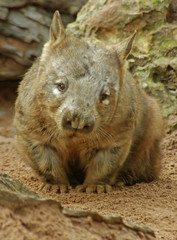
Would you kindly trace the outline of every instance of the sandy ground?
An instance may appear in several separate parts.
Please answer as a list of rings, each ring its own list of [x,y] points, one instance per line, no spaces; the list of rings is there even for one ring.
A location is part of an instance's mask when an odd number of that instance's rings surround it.
[[[147,226],[154,229],[157,239],[172,240],[177,240],[177,130],[170,133],[166,134],[162,144],[163,155],[162,164],[162,170],[159,180],[149,183],[143,183],[128,187],[124,187],[121,189],[114,189],[111,193],[101,194],[96,194],[76,193],[74,189],[65,194],[59,194],[49,190],[42,189],[43,184],[34,173],[32,169],[24,163],[22,157],[19,156],[14,146],[12,122],[14,109],[13,106],[15,98],[14,89],[9,90],[0,86],[0,173],[7,173],[12,177],[20,180],[21,181],[33,190],[48,197],[51,197],[61,201],[62,205],[65,207],[94,210],[98,211],[99,213],[108,215],[113,214],[118,214],[128,221]],[[5,214],[5,210],[1,209],[1,213]]]

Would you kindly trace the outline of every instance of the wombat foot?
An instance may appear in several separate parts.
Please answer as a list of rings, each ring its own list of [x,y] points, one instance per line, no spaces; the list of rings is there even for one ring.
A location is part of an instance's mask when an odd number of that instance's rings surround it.
[[[91,185],[79,185],[76,187],[76,191],[79,192],[94,193],[108,193],[112,191],[112,187],[109,185],[99,185],[93,184]]]
[[[67,185],[57,184],[43,183],[43,184],[40,190],[45,190],[46,192],[50,192],[54,191],[56,193],[68,193],[72,188],[71,186]]]
[[[126,184],[122,181],[118,181],[120,182],[117,182],[114,186],[119,189],[122,189],[125,185]]]

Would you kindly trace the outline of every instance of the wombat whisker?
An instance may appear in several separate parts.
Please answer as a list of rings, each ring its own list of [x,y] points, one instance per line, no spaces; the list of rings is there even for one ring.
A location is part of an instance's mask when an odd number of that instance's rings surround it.
[[[99,127],[98,130],[98,131],[103,138],[109,142],[107,143],[112,142],[113,138],[113,136],[102,128],[103,127]]]
[[[99,134],[98,133],[94,134],[96,135],[96,139],[94,139],[98,141],[96,143],[98,142],[98,146],[102,146],[101,145],[101,139]],[[97,144],[94,145],[96,145],[97,147]]]
[[[106,135],[101,131],[99,131],[99,135],[102,140],[107,140],[105,141],[109,143],[110,141],[109,137]]]
[[[86,143],[84,143],[87,148],[92,148],[95,147],[93,148],[97,147],[96,148],[100,146],[101,142],[100,136],[99,135],[97,131],[95,132],[94,132],[88,136],[87,140],[84,142]]]

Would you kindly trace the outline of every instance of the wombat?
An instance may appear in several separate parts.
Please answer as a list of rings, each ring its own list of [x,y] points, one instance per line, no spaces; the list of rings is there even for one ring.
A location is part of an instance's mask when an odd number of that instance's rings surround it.
[[[15,114],[14,123],[16,131],[15,136],[18,148],[22,155],[30,164],[39,175],[43,177],[48,184],[57,184],[59,191],[67,192],[71,185],[75,187],[77,191],[90,192],[107,192],[111,190],[111,186],[116,186],[121,182],[130,185],[140,182],[150,182],[158,177],[160,169],[160,153],[159,144],[163,134],[163,121],[158,105],[155,100],[150,97],[138,86],[126,67],[126,60],[131,50],[135,33],[120,44],[110,46],[106,46],[86,40],[79,39],[66,33],[58,11],[56,11],[51,24],[49,41],[44,46],[41,56],[37,59],[21,81],[15,106]]]

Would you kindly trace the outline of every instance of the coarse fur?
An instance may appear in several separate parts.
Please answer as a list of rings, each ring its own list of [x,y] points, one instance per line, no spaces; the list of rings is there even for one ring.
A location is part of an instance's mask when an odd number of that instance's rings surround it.
[[[51,25],[49,41],[45,44],[42,54],[35,62],[26,74],[19,87],[15,108],[15,114],[14,123],[16,131],[16,140],[18,148],[22,155],[35,170],[40,175],[49,183],[57,184],[60,188],[64,185],[67,192],[67,186],[77,186],[76,190],[90,192],[109,191],[110,186],[123,182],[130,185],[142,181],[149,182],[158,177],[160,169],[160,153],[159,144],[163,134],[163,123],[159,107],[155,100],[148,96],[144,92],[136,83],[126,68],[126,59],[131,49],[134,35],[127,39],[122,44],[107,47],[92,43],[87,40],[82,40],[66,34],[58,12],[55,12]]]

